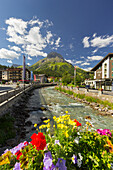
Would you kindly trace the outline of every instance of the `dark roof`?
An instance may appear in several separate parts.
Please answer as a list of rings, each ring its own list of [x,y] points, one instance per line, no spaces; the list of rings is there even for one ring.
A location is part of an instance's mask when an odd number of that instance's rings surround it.
[[[22,70],[22,68],[8,68],[7,71],[11,71]]]
[[[95,66],[90,70],[93,71],[97,70],[99,66],[101,66],[104,60],[109,56],[113,56],[113,53],[108,53],[108,55],[107,55]]]
[[[9,68],[5,71],[12,71],[23,70],[23,68]],[[30,72],[29,69],[25,68],[26,70]]]

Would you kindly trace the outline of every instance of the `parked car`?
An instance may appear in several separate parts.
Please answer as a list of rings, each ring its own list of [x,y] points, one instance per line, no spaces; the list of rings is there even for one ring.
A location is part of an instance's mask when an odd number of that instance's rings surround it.
[[[90,85],[86,85],[85,88],[88,89],[90,88]]]

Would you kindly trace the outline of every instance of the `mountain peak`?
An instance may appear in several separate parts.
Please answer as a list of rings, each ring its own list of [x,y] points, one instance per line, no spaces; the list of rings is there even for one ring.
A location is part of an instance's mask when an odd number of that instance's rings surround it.
[[[61,54],[60,54],[56,52],[50,52],[47,56],[48,59],[52,58],[56,58],[57,57],[64,60],[64,59]]]

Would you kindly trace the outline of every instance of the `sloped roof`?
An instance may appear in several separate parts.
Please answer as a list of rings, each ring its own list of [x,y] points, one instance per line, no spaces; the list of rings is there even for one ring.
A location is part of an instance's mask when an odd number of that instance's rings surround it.
[[[97,70],[99,66],[101,66],[104,60],[108,58],[108,56],[113,56],[113,53],[108,53],[98,64],[91,69],[91,71],[93,71]]]

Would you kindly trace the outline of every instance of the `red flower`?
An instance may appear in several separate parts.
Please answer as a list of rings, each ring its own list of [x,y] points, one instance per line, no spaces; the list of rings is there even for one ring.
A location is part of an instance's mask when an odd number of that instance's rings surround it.
[[[22,154],[20,151],[21,150],[18,151],[14,154],[18,156],[17,157],[16,159],[19,160],[19,159]]]
[[[75,118],[74,122],[76,122],[76,126],[81,126],[83,124],[79,123]]]
[[[39,132],[38,135],[35,133],[31,136],[32,141],[31,142],[32,145],[35,145],[37,150],[43,150],[46,145],[46,142],[45,137],[42,132]]]

